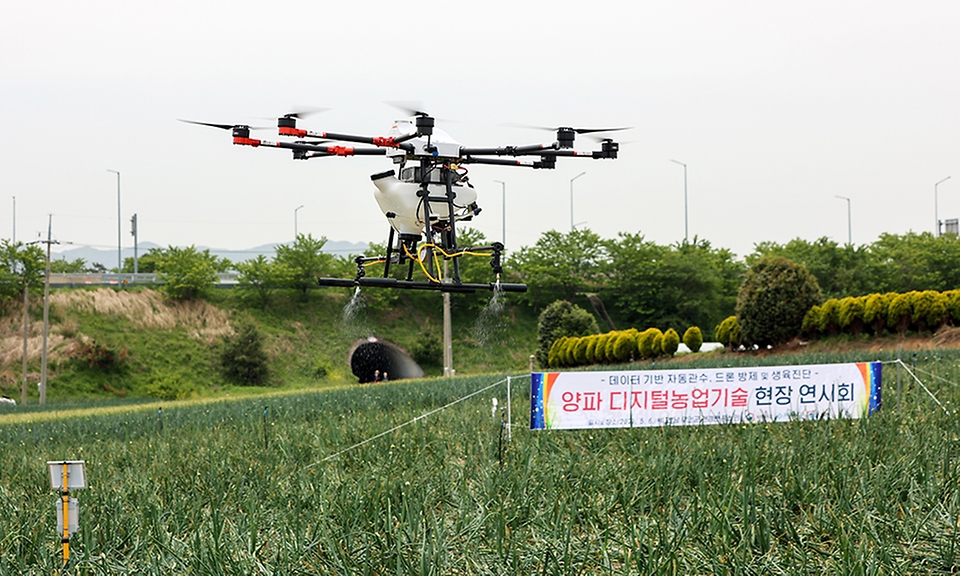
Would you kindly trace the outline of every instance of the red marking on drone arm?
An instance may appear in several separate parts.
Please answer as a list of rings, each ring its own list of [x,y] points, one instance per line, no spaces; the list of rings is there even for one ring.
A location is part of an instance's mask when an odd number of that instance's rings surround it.
[[[297,137],[304,137],[308,134],[306,130],[299,129],[291,127],[279,127],[278,131],[280,135],[290,136]]]
[[[240,137],[235,137],[233,141],[234,145],[247,145],[257,147],[260,145],[261,141],[257,139],[244,138]]]
[[[392,136],[386,137],[372,137],[372,144],[383,147],[397,147],[398,145]]]
[[[334,146],[328,146],[327,151],[328,153],[341,156],[345,156],[354,155],[354,147]]]

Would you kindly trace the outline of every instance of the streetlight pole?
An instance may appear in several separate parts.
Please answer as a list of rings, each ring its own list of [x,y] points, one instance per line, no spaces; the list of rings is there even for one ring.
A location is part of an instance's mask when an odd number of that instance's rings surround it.
[[[850,198],[838,195],[835,195],[835,197],[841,199],[846,200],[848,207],[848,246],[852,246],[852,231],[851,208],[851,200]]]
[[[298,236],[298,226],[297,213],[300,209],[304,207],[304,205],[301,205],[296,208],[294,212],[295,216],[295,241]]]
[[[118,271],[117,269],[118,286],[122,284],[121,276],[122,270],[122,256],[121,252],[122,248],[121,213],[121,197],[120,172],[112,169],[107,169],[108,172],[115,173],[117,177],[117,202],[118,224]]]
[[[575,228],[574,222],[573,201],[573,184],[575,180],[584,175],[587,172],[582,172],[570,180],[570,216],[571,232],[573,232]]]
[[[687,164],[671,159],[670,161],[683,166],[684,176],[684,204],[685,226],[685,243],[689,243],[688,209],[687,177]]]
[[[935,237],[940,237],[940,223],[938,215],[938,192],[937,187],[942,183],[951,178],[951,176],[948,176],[935,183],[934,187],[935,189]]]
[[[506,230],[505,192],[505,182],[498,180],[493,181],[501,184],[502,190],[502,234],[501,243],[506,244],[505,238]]]

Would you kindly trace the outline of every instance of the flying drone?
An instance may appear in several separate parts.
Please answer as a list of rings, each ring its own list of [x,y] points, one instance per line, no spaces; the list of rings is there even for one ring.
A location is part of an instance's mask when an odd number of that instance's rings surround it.
[[[501,283],[503,243],[495,242],[486,246],[464,247],[458,246],[456,229],[459,222],[470,221],[481,212],[474,187],[469,181],[466,166],[472,164],[525,167],[535,169],[555,169],[558,157],[613,159],[618,157],[619,144],[610,138],[599,138],[600,150],[574,151],[575,135],[618,131],[626,128],[588,128],[560,127],[548,129],[556,132],[556,141],[550,144],[474,148],[462,145],[436,126],[435,118],[422,111],[410,110],[410,117],[396,120],[386,136],[366,136],[305,130],[296,125],[306,113],[296,112],[283,115],[277,119],[278,134],[291,141],[274,142],[251,138],[252,126],[183,121],[232,131],[234,145],[291,150],[295,160],[344,156],[388,156],[398,168],[371,175],[375,199],[390,225],[385,255],[372,257],[356,256],[357,274],[353,279],[319,278],[320,286],[347,287],[361,286],[471,293],[481,290],[526,291],[526,284]],[[459,259],[465,255],[489,257],[495,281],[487,284],[461,282]],[[366,267],[383,263],[382,276],[367,276]],[[405,278],[391,277],[391,267],[406,265]],[[452,275],[444,278],[441,259],[452,262]],[[413,279],[418,266],[426,280]]]

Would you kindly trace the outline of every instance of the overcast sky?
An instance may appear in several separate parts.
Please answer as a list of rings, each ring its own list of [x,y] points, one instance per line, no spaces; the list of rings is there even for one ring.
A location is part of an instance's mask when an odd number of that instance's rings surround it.
[[[474,223],[491,240],[501,239],[501,187],[494,180],[506,181],[507,248],[532,245],[543,231],[570,229],[570,179],[586,171],[574,184],[574,219],[605,237],[638,232],[659,243],[677,243],[684,235],[683,169],[670,158],[689,165],[689,233],[745,256],[758,242],[827,236],[843,244],[848,236],[846,196],[852,199],[853,243],[872,243],[880,233],[934,230],[934,182],[953,175],[939,186],[939,218],[960,218],[960,2],[867,2],[421,2],[165,1],[8,1],[0,11],[0,192],[0,237],[11,238],[15,195],[17,241],[35,239],[52,212],[54,237],[62,241],[108,248],[117,244],[117,179],[108,169],[121,171],[123,245],[132,246],[128,218],[138,213],[141,241],[238,249],[293,239],[295,207],[299,206],[299,232],[346,241],[385,241],[388,224],[375,203],[370,175],[392,167],[387,158],[335,158],[293,161],[287,151],[232,146],[229,132],[176,122],[177,118],[223,123],[276,124],[269,119],[303,104],[331,109],[300,124],[314,130],[383,135],[399,113],[384,101],[419,101],[457,141],[472,146],[551,142],[553,134],[504,126],[508,123],[584,126],[631,126],[617,161],[561,158],[555,171],[471,165],[470,174],[484,211]],[[578,150],[594,145],[578,139]]]

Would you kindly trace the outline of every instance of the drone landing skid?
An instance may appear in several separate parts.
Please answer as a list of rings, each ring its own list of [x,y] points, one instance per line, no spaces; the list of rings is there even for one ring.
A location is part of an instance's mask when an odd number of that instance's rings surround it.
[[[369,287],[416,290],[427,290],[454,293],[474,293],[479,290],[484,290],[510,292],[527,292],[527,285],[511,283],[490,283],[486,284],[472,283],[453,283],[422,281],[410,281],[391,278],[370,278],[365,277],[356,279],[319,278],[318,285],[329,287]]]

